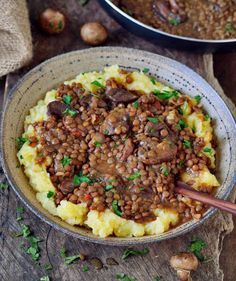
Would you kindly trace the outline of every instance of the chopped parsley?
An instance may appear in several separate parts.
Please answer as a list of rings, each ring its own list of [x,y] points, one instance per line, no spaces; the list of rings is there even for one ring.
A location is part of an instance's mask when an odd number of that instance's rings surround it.
[[[165,176],[168,176],[169,174],[169,169],[165,163],[162,163],[161,167],[160,168],[161,173]]]
[[[109,184],[111,185],[107,185],[105,188],[106,191],[108,191],[114,188],[113,185]]]
[[[185,148],[192,148],[192,144],[191,141],[185,140],[183,140],[183,144]]]
[[[105,131],[104,129],[104,133],[103,131],[104,135],[109,135],[109,131],[106,129]]]
[[[132,174],[128,177],[127,176],[127,180],[134,180],[141,177],[141,173],[138,171]]]
[[[144,187],[140,187],[140,191],[142,191],[146,189]]]
[[[136,109],[138,109],[139,105],[139,103],[140,102],[137,101],[133,102],[133,107]]]
[[[82,272],[86,272],[89,271],[88,265],[87,267],[86,265],[81,268]]]
[[[53,191],[48,191],[47,196],[47,198],[52,198],[55,194],[55,192]]]
[[[68,115],[72,117],[76,117],[77,115],[77,111],[67,108],[63,113],[63,114]]]
[[[26,137],[20,137],[16,138],[16,140],[18,149],[22,149],[21,148],[24,144],[25,143],[29,141],[30,140]]]
[[[9,188],[7,187],[9,187],[7,183],[0,183],[0,190],[5,190]]]
[[[44,276],[40,278],[40,281],[50,281],[50,280],[49,276]]]
[[[204,147],[203,150],[203,152],[208,153],[210,153],[208,154],[212,156],[213,152],[212,148],[208,147]]]
[[[146,248],[143,250],[135,250],[131,248],[129,248],[125,250],[122,256],[123,261],[124,260],[131,256],[144,255],[149,253],[149,249],[147,248]]]
[[[177,125],[176,124],[176,129],[179,130],[183,130],[183,129],[188,127],[188,126],[184,120],[180,119]]]
[[[179,169],[180,168],[183,168],[185,164],[185,161],[184,160],[180,160],[178,164]]]
[[[76,186],[81,184],[82,182],[91,183],[92,183],[91,179],[87,176],[84,176],[82,173],[82,171],[80,171],[77,176],[76,174],[73,179],[74,186],[75,184]]]
[[[63,28],[63,24],[62,21],[59,21],[58,25],[58,29],[61,30]]]
[[[94,145],[99,148],[100,147],[102,146],[102,143],[101,143],[97,141],[96,142],[95,140]]]
[[[23,214],[24,210],[24,208],[22,207],[17,207],[16,209],[17,215],[16,221],[17,219],[17,221],[21,221],[23,218],[19,215],[22,214]]]
[[[180,24],[181,22],[180,17],[169,17],[168,21],[172,26],[176,26]]]
[[[63,167],[67,166],[71,163],[71,159],[67,156],[64,156],[62,160],[60,160],[60,161],[63,166]]]
[[[158,90],[154,90],[153,92],[155,96],[162,100],[167,100],[171,98],[176,97],[178,96],[178,92],[176,90],[170,91],[164,90],[162,91]]]
[[[112,208],[115,214],[121,217],[122,215],[122,210],[121,212],[120,208],[118,204],[118,201],[117,200],[113,200],[112,204]]]
[[[229,22],[227,24],[226,22],[225,28],[225,32],[232,34],[236,32],[236,27],[232,24],[234,23]]]
[[[155,279],[152,281],[161,281],[162,280],[162,276],[159,276],[159,275],[153,278]]]
[[[153,124],[157,124],[159,120],[158,121],[158,117],[147,117],[147,120],[153,123]]]
[[[70,105],[71,101],[72,101],[72,97],[68,95],[64,95],[63,98],[64,103],[68,105]]]
[[[205,261],[206,259],[206,257],[202,254],[202,250],[204,249],[206,245],[204,241],[202,239],[198,238],[195,238],[191,240],[190,244],[187,249],[187,250],[191,252],[197,257],[199,261]]]
[[[48,263],[44,265],[44,269],[47,271],[54,269],[53,268],[51,264]]]
[[[96,81],[91,82],[91,84],[101,88],[105,88],[99,81],[95,80]]]
[[[25,158],[21,155],[19,156],[21,160]]]
[[[154,85],[156,84],[156,80],[154,78],[150,78],[151,83]]]
[[[200,95],[196,95],[195,97],[194,95],[194,98],[197,103],[198,104],[199,104],[201,100],[201,96]]]
[[[209,115],[210,114],[206,114],[204,117],[205,122],[206,121],[209,121],[211,119]]]
[[[18,237],[23,236],[24,238],[28,237],[31,233],[29,226],[29,225],[22,224],[21,227],[21,231],[15,235],[17,236],[15,237]]]
[[[145,68],[141,71],[145,74],[147,74],[148,73],[150,69],[149,68]]]
[[[116,274],[116,279],[124,281],[135,281],[138,280],[134,277],[131,277],[127,275],[124,273],[120,273]]]
[[[183,111],[182,107],[179,107],[178,110],[179,114],[183,115],[184,114]]]
[[[76,260],[80,259],[80,254],[71,256],[67,256],[66,253],[65,249],[63,247],[60,251],[60,255],[64,260],[65,264],[68,265],[75,262]]]

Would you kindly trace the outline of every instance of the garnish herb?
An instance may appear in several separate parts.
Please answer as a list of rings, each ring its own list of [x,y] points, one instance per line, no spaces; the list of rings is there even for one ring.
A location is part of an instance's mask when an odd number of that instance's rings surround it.
[[[77,112],[71,109],[67,108],[63,113],[63,114],[68,115],[72,117],[76,117],[77,116]]]
[[[169,174],[169,170],[166,164],[162,163],[161,167],[160,168],[161,173],[165,176],[168,176]]]
[[[103,134],[104,132],[104,135],[108,135],[109,133],[109,131],[108,130],[104,130]]]
[[[50,281],[50,280],[49,276],[44,276],[40,278],[40,281]]]
[[[81,184],[83,182],[90,183],[92,182],[88,176],[83,176],[82,171],[80,171],[79,174],[74,176],[73,181],[73,182],[76,186]]]
[[[140,102],[137,101],[133,102],[133,107],[136,109],[138,109],[139,105],[139,103]]]
[[[44,269],[47,271],[54,269],[53,268],[51,264],[48,263],[44,265]]]
[[[17,216],[16,220],[19,221],[23,219],[21,216],[18,215],[23,214],[24,210],[24,208],[22,207],[18,207],[16,208]]]
[[[79,254],[77,255],[70,256],[66,256],[66,253],[64,248],[63,247],[60,251],[60,255],[64,260],[65,264],[68,265],[75,262],[76,260],[80,259],[80,255]]]
[[[167,100],[174,97],[178,96],[178,92],[174,90],[172,91],[162,90],[164,91],[154,90],[153,92],[155,96],[162,100]]]
[[[187,249],[191,252],[197,257],[199,261],[203,261],[207,259],[206,258],[202,253],[203,248],[204,249],[206,245],[204,241],[202,239],[198,238],[193,238],[195,239],[192,239],[190,244]]]
[[[103,145],[99,142],[97,140],[96,142],[95,140],[94,145],[99,148],[100,147]]]
[[[22,149],[21,148],[24,144],[25,143],[30,140],[26,137],[20,137],[16,138],[16,140],[18,149]]]
[[[141,175],[139,171],[137,172],[136,172],[132,174],[128,177],[127,176],[127,180],[133,180],[141,177]]]
[[[147,120],[155,124],[157,124],[159,120],[158,121],[158,117],[147,117]]]
[[[47,196],[47,198],[50,198],[54,196],[55,194],[55,192],[53,191],[48,191]]]
[[[15,237],[18,237],[23,236],[24,238],[28,237],[31,233],[29,226],[29,225],[22,224],[21,227],[21,231],[15,235],[17,236]]]
[[[178,109],[179,114],[183,115],[183,110],[180,106]]]
[[[70,105],[71,101],[72,101],[72,97],[68,95],[64,95],[63,98],[64,103],[68,105]]]
[[[227,32],[231,34],[235,33],[236,31],[236,27],[232,24],[234,23],[228,22],[225,26],[225,32]]]
[[[140,187],[140,191],[142,191],[146,189],[144,187]]]
[[[197,103],[198,104],[199,104],[201,100],[201,96],[197,95],[194,97],[194,98]]]
[[[162,280],[162,276],[156,276],[153,281],[161,281]]]
[[[183,140],[183,144],[185,148],[192,148],[192,143],[191,142],[187,140]]]
[[[177,125],[176,126],[177,129],[179,130],[183,130],[183,129],[188,127],[188,126],[184,120],[180,119]]]
[[[105,188],[106,191],[108,191],[114,188],[113,185],[107,185]]]
[[[59,21],[58,25],[58,29],[61,30],[63,26],[62,21]]]
[[[179,169],[180,168],[183,168],[185,164],[185,161],[184,160],[180,160],[178,164]]]
[[[208,153],[210,154],[208,155],[212,155],[213,151],[212,148],[208,147],[204,147],[203,150],[203,152]]]
[[[86,272],[89,271],[88,265],[87,267],[86,265],[81,268],[82,272]]]
[[[67,156],[64,156],[62,160],[60,160],[60,161],[63,166],[63,167],[67,166],[71,163],[71,159]]]
[[[120,273],[116,274],[116,279],[118,279],[124,281],[135,281],[138,280],[134,277],[131,277],[123,273]]]
[[[122,215],[122,213],[118,204],[118,201],[117,200],[113,200],[112,204],[112,208],[115,214],[121,217]]]
[[[181,22],[179,17],[172,17],[168,19],[169,23],[174,26],[176,26],[180,24],[180,22]]]
[[[192,128],[193,133],[197,132],[196,131],[196,126],[194,124]]]
[[[5,190],[9,188],[7,187],[9,187],[7,183],[0,183],[0,190]]]
[[[22,155],[20,155],[20,158],[21,160],[24,159]]]
[[[131,256],[144,255],[148,254],[149,253],[149,249],[147,248],[146,248],[143,250],[135,250],[131,248],[127,249],[126,249],[123,254],[122,256],[122,260],[123,258],[124,260]]]
[[[95,80],[96,81],[91,82],[91,84],[101,88],[105,88],[99,81]]]
[[[151,83],[154,85],[156,84],[156,80],[154,78],[150,78]]]
[[[210,118],[209,114],[206,114],[204,117],[205,122],[206,121],[210,120]]]
[[[39,250],[38,242],[42,241],[38,238],[33,236],[29,236],[28,239],[29,241],[31,246],[27,249],[26,253],[30,254],[32,259],[35,261],[37,261],[38,260],[40,255]]]
[[[141,71],[145,74],[147,74],[149,72],[149,68],[145,68]]]

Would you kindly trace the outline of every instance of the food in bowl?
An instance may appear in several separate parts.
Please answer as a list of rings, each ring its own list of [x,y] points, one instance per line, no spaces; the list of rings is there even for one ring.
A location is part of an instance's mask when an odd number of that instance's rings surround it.
[[[40,100],[36,106],[30,109],[30,113],[25,120],[25,131],[18,141],[21,146],[17,155],[20,162],[40,203],[49,212],[70,224],[89,227],[95,235],[102,237],[113,235],[120,237],[155,235],[168,231],[169,229],[192,219],[200,219],[206,210],[206,206],[183,196],[175,194],[174,189],[177,180],[182,180],[195,189],[211,193],[220,184],[214,174],[215,166],[215,140],[213,143],[213,130],[210,116],[203,110],[200,96],[191,98],[161,83],[151,76],[147,75],[149,70],[145,68],[141,71],[129,72],[114,65],[105,68],[102,72],[94,72],[81,73],[73,80],[64,82],[58,88],[47,93],[44,100]]]
[[[122,9],[122,10],[138,20],[153,27],[169,33],[181,36],[203,39],[223,39],[236,38],[236,2],[233,0],[156,0],[113,0],[112,2]]]

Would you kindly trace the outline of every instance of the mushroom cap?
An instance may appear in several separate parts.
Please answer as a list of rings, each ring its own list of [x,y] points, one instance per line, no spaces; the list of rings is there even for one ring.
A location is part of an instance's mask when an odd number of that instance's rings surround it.
[[[185,270],[189,271],[194,270],[194,271],[197,269],[198,265],[198,260],[194,254],[187,252],[184,252],[180,253],[171,257],[170,262],[170,264],[174,269],[179,270]]]

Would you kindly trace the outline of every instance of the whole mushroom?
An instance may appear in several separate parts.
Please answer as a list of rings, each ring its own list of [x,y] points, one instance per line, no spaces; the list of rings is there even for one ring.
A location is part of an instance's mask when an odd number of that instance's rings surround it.
[[[198,260],[194,254],[187,252],[183,252],[181,253],[180,253],[171,257],[170,262],[171,267],[175,269],[179,278],[180,281],[191,281],[191,270],[196,271],[198,267]]]
[[[42,12],[39,19],[41,28],[47,33],[52,34],[56,34],[60,33],[64,30],[65,26],[65,16],[61,12],[54,10],[50,8],[48,8]]]
[[[107,30],[101,23],[97,22],[87,22],[89,23],[85,23],[81,28],[80,34],[83,41],[88,44],[94,46],[100,45],[104,43],[106,40],[108,36],[108,34]]]

